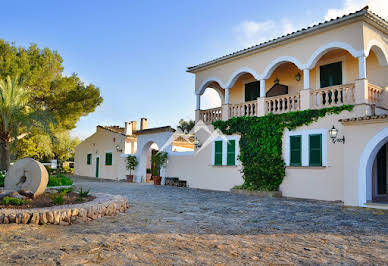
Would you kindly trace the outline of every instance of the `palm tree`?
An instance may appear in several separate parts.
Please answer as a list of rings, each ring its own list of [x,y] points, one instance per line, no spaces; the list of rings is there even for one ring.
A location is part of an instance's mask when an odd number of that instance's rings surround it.
[[[34,110],[30,105],[32,101],[29,91],[23,85],[23,81],[17,76],[11,79],[8,75],[6,79],[0,79],[0,170],[7,170],[10,164],[9,145],[11,140],[16,140],[20,134],[27,132],[33,126],[41,126],[47,130],[50,117],[47,112],[43,110],[39,111]]]

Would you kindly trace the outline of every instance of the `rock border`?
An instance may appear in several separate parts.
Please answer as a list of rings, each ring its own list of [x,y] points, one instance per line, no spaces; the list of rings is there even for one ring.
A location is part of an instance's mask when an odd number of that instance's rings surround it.
[[[85,222],[89,220],[94,220],[106,216],[111,216],[116,215],[121,212],[125,212],[129,207],[129,203],[127,197],[102,193],[94,193],[95,199],[89,202],[77,204],[56,206],[43,208],[19,209],[0,209],[0,224],[8,224],[12,223],[23,224],[37,224],[41,225],[46,224],[53,224],[57,225],[62,224],[70,224],[75,220],[80,219]]]
[[[282,197],[282,192],[280,191],[255,191],[240,189],[231,189],[231,192],[234,193],[238,194],[251,195],[263,197],[274,197],[278,198]]]

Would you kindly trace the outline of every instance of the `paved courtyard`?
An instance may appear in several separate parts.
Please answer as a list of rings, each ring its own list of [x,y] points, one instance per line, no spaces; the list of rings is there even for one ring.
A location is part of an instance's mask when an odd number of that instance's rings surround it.
[[[0,264],[45,264],[49,265],[62,264],[103,264],[107,265],[128,264],[259,264],[277,263],[318,264],[336,263],[353,264],[388,264],[388,211],[354,208],[344,208],[342,204],[302,200],[267,198],[201,190],[110,182],[94,182],[84,179],[76,179],[75,186],[89,188],[93,191],[127,195],[131,206],[127,213],[112,217],[105,217],[92,222],[74,224],[70,226],[0,225]]]

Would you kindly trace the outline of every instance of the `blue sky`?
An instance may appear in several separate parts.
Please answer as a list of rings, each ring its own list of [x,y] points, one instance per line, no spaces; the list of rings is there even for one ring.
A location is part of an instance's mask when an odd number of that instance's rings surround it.
[[[93,113],[81,119],[71,134],[83,138],[93,133],[96,125],[123,125],[124,121],[139,120],[141,116],[149,118],[149,126],[176,125],[180,118],[193,119],[195,106],[194,85],[194,75],[186,72],[186,67],[197,64],[276,36],[360,7],[370,2],[386,14],[388,8],[384,0],[373,1],[356,0],[296,1],[251,1],[247,0],[235,1],[224,0],[168,1],[105,1],[88,0],[78,1],[54,1],[3,1],[2,6],[2,17],[0,21],[1,38],[23,46],[33,43],[56,50],[61,54],[64,60],[65,73],[69,74],[75,72],[87,83],[92,83],[99,87],[104,100],[103,104]],[[212,103],[212,94],[206,99]]]

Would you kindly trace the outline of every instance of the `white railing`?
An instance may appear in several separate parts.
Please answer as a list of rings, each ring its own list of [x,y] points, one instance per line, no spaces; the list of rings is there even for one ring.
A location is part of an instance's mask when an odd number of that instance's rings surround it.
[[[300,110],[300,96],[299,94],[297,95],[284,95],[265,98],[265,108],[266,113],[272,113],[276,114]]]
[[[355,85],[353,83],[347,84],[339,85],[312,90],[311,91],[311,102],[312,108],[317,109],[321,108],[337,106],[345,104],[352,104],[355,102],[354,89]]]
[[[372,103],[377,105],[378,106],[384,106],[383,97],[384,99],[383,91],[384,90],[376,85],[375,85],[368,83],[368,99],[369,103]]]
[[[217,107],[219,108],[214,108],[205,110],[201,110],[200,113],[200,118],[203,122],[208,123],[215,122],[213,121],[221,120],[221,107]]]
[[[251,101],[238,104],[234,104],[230,106],[230,115],[231,117],[250,116],[256,116],[257,114],[257,100],[253,100],[255,101]]]

